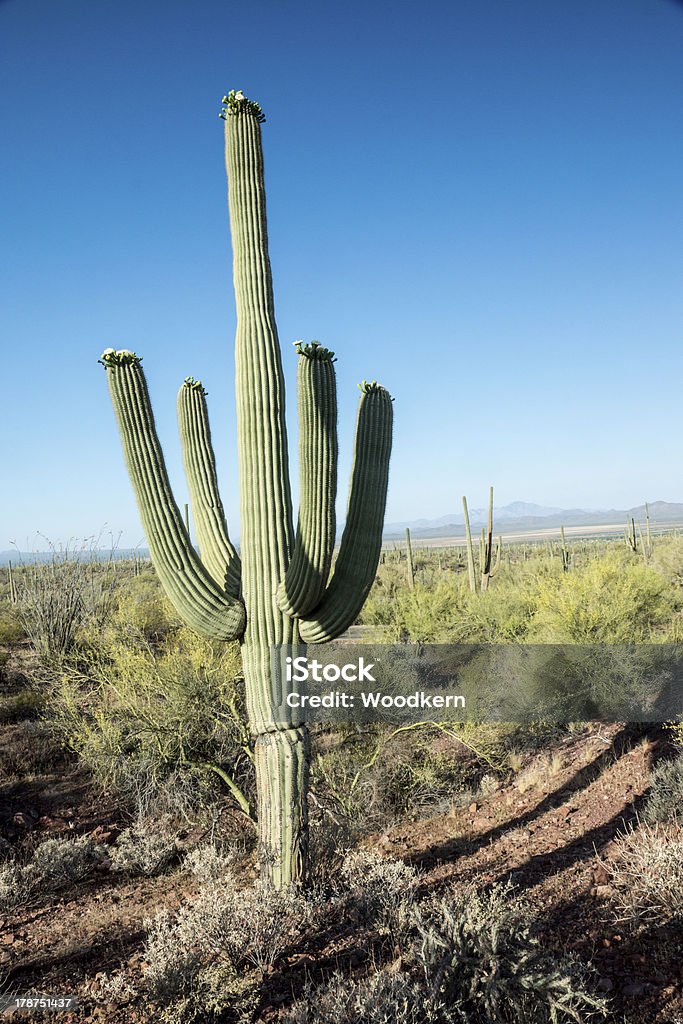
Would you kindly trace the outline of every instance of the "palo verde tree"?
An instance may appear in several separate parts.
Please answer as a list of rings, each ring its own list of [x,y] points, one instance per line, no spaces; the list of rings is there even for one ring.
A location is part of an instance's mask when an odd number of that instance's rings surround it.
[[[234,91],[222,100],[237,316],[236,389],[241,521],[240,554],[231,542],[218,489],[204,387],[188,376],[178,394],[179,429],[200,555],[196,553],[170,487],[139,356],[127,350],[107,349],[102,358],[122,439],[125,458],[153,560],[164,589],[183,620],[202,635],[219,641],[241,640],[249,722],[254,740],[260,858],[263,877],[279,889],[305,877],[307,862],[308,736],[293,710],[283,719],[281,681],[271,670],[271,647],[322,643],[338,637],[355,621],[372,584],[379,560],[392,438],[392,398],[377,382],[363,382],[356,424],[354,458],[347,516],[339,550],[330,580],[336,528],[337,420],[334,354],[317,343],[297,343],[300,483],[299,525],[294,530],[288,461],[283,370],[274,313],[272,278],[268,252],[261,130],[264,119],[260,106]]]

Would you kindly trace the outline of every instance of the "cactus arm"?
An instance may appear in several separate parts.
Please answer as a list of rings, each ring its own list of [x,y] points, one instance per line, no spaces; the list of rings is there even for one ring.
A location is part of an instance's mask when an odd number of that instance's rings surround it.
[[[112,353],[110,349],[103,357],[111,396],[122,439],[125,458],[153,561],[164,590],[183,620],[200,634],[213,639],[234,640],[240,636],[245,627],[245,609],[241,602],[223,593],[204,568],[192,546],[171,491],[162,451],[157,435],[146,383],[139,359],[131,352]]]
[[[199,381],[187,377],[178,393],[177,404],[178,422],[185,470],[202,562],[215,581],[232,597],[239,597],[241,586],[241,566],[239,557],[229,537],[226,519],[218,487],[215,459],[211,438],[206,400],[206,392]]]
[[[386,501],[393,420],[392,398],[384,388],[364,382],[357,418],[353,469],[347,518],[332,579],[319,606],[311,616],[301,620],[299,628],[302,640],[307,643],[318,643],[331,640],[342,634],[357,618],[374,580],[381,550],[382,530]]]
[[[300,617],[312,611],[319,603],[324,593],[329,577],[335,540],[336,522],[335,507],[337,484],[337,410],[335,374],[333,364],[334,354],[314,341],[309,347],[297,342],[298,363],[299,460],[300,468],[300,506],[295,544],[291,560],[283,581],[278,589],[277,598],[280,609],[288,615]]]

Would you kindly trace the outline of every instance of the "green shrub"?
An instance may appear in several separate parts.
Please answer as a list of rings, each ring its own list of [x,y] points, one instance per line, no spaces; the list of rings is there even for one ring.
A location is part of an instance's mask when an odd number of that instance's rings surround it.
[[[364,624],[384,626],[387,630],[389,639],[396,641],[427,642],[454,642],[453,634],[457,626],[459,615],[466,602],[466,592],[462,583],[456,580],[442,580],[432,589],[418,583],[413,591],[404,586],[387,599],[380,589],[372,592],[364,608],[361,619]]]
[[[411,916],[418,878],[416,870],[400,861],[381,857],[367,850],[357,850],[349,853],[341,864],[340,874],[342,885],[341,891],[353,904],[359,918],[378,932],[380,936],[387,935],[394,946],[403,944],[411,923]]]
[[[362,613],[362,623],[383,627],[389,640],[431,643],[627,643],[650,641],[680,642],[683,637],[683,543],[678,537],[657,542],[656,555],[650,566],[643,563],[642,558],[618,543],[588,542],[572,545],[571,572],[563,572],[559,557],[550,557],[545,545],[508,545],[504,559],[487,592],[471,594],[465,572],[439,568],[434,553],[420,552],[422,565],[413,590],[408,587],[405,566],[388,553]]]
[[[509,886],[496,886],[484,895],[470,888],[415,904],[415,875],[402,888],[404,866],[359,852],[348,859],[341,878],[349,883],[348,898],[361,909],[361,923],[381,922],[383,900],[387,898],[392,908],[401,903],[399,941],[400,959],[389,968],[359,980],[338,973],[325,985],[310,988],[284,1015],[284,1024],[393,1024],[396,1020],[418,1024],[559,1024],[563,1021],[585,1022],[606,1017],[606,1004],[588,990],[589,972],[573,959],[546,951],[534,934],[530,910],[513,896]],[[374,913],[362,914],[362,907],[374,907]],[[381,895],[383,878],[389,895]]]
[[[403,731],[379,724],[361,731],[327,735],[314,740],[314,755],[312,765],[313,787],[318,802],[337,821],[342,820],[354,834],[384,826],[404,813],[449,808],[453,798],[477,788],[482,774],[504,762],[504,732],[497,727],[466,725],[448,734],[429,724]]]
[[[207,787],[209,779],[220,780],[246,811],[251,793],[253,771],[240,677],[239,645],[213,644],[182,628],[169,635],[160,647],[154,649],[143,638],[104,636],[99,646],[88,651],[88,663],[64,670],[50,693],[50,719],[65,743],[80,756],[103,785],[134,797],[142,814],[149,815],[153,808],[160,810],[166,795],[173,806],[183,799],[196,800]]]
[[[672,833],[661,826],[642,824],[637,828],[630,828],[618,838],[616,851],[606,866],[611,872],[612,895],[611,902],[615,918],[619,924],[634,929],[641,925],[664,925],[672,923],[680,926],[683,922],[683,834],[678,830]]]
[[[428,901],[415,911],[415,921],[418,937],[410,956],[423,974],[427,1000],[440,1014],[441,1021],[473,1024],[488,1024],[493,1021],[520,1024],[543,1024],[565,1020],[585,1021],[594,1016],[604,1017],[604,1002],[590,994],[586,986],[586,971],[570,958],[554,956],[545,950],[533,933],[531,912],[513,896],[509,886],[497,885],[486,893],[462,891]]]
[[[665,582],[655,570],[621,550],[612,550],[599,559],[589,562],[583,569],[544,580],[539,587],[536,614],[529,638],[542,643],[571,644],[624,644],[656,640],[657,631],[671,619],[673,604]]]
[[[678,720],[665,723],[665,727],[677,752],[677,754],[683,756],[683,720]]]
[[[465,615],[466,633],[464,639],[470,643],[519,643],[525,639],[536,610],[538,587],[538,580],[526,573],[519,572],[516,578],[507,571],[500,580],[496,580],[485,593],[470,594]]]
[[[178,855],[177,834],[169,815],[163,815],[159,818],[147,819],[139,816],[133,825],[121,832],[116,843],[110,850],[112,869],[131,875],[155,876],[166,869]]]
[[[90,629],[99,632],[111,616],[114,576],[109,566],[93,561],[92,553],[68,551],[55,553],[49,562],[36,562],[23,566],[18,608],[23,627],[34,648],[47,665],[60,666],[65,657],[75,651],[81,630]]]
[[[0,911],[10,910],[31,895],[39,893],[52,892],[74,883],[87,876],[102,859],[104,852],[103,848],[88,837],[74,838],[55,838],[44,840],[36,849],[30,861],[23,866],[15,862],[6,863],[0,870]]]
[[[0,697],[0,724],[5,725],[36,718],[44,704],[44,699],[36,690],[25,689],[13,694]]]
[[[388,585],[382,580],[387,567],[381,567],[379,578],[363,610],[361,620],[364,624],[382,626],[387,630],[389,639],[422,643],[451,643],[514,642],[522,640],[526,635],[535,611],[539,576],[558,574],[547,566],[545,572],[533,573],[527,569],[501,570],[493,585],[484,593],[470,593],[465,574],[442,573],[417,582],[413,590],[406,585]]]
[[[164,911],[146,923],[148,933],[145,948],[145,983],[152,997],[164,1003],[195,991],[202,974],[213,967],[221,968],[226,982],[253,971],[261,979],[288,948],[296,946],[316,917],[316,903],[296,891],[276,891],[258,884],[251,888],[240,887],[229,873],[220,879],[207,884],[174,915]]]
[[[116,606],[113,616],[114,623],[140,633],[149,640],[158,640],[179,624],[177,615],[165,595],[153,568],[149,565],[137,576],[128,576],[118,583],[116,594]]]
[[[683,588],[683,537],[662,537],[656,539],[651,564],[654,570],[661,574],[666,581],[678,589]]]
[[[683,814],[683,756],[679,755],[674,760],[660,762],[651,773],[650,790],[643,814],[644,820],[650,824],[680,821]]]
[[[0,604],[0,644],[5,645],[11,645],[16,644],[25,639],[26,633],[19,612],[18,606],[3,600]]]
[[[424,992],[418,982],[405,973],[382,971],[366,979],[354,980],[337,973],[326,985],[316,988],[310,987],[304,998],[298,1002],[279,1019],[283,1024],[398,1024],[429,1024],[441,1019],[425,1001]]]

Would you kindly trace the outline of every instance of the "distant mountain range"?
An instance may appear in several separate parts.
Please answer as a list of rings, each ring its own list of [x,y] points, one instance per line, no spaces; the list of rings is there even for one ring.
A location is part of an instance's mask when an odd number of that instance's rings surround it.
[[[94,561],[101,562],[126,560],[138,557],[144,559],[149,558],[149,552],[147,548],[123,549],[117,549],[112,552],[110,548],[80,550],[72,546],[68,551],[69,558],[77,558],[83,562]],[[58,561],[64,557],[64,552],[59,549],[52,551],[36,551],[30,552],[13,550],[0,551],[0,566],[7,566],[10,561],[13,566],[38,562],[49,562],[54,559]]]
[[[520,501],[516,501],[501,507],[494,506],[494,531],[498,533],[501,526],[506,533],[517,533],[555,527],[586,526],[616,524],[625,524],[632,518],[645,524],[645,506],[641,505],[628,509],[562,509]],[[384,539],[395,539],[404,536],[407,526],[414,537],[455,537],[464,535],[464,517],[462,512],[435,518],[385,524]],[[653,526],[678,523],[683,524],[683,503],[657,501],[648,504],[650,521]],[[487,522],[488,508],[469,509],[471,527],[479,529]]]
[[[645,506],[641,505],[628,509],[563,509],[521,501],[515,501],[507,505],[494,508],[494,533],[516,534],[561,527],[586,527],[606,525],[625,525],[631,518],[645,526]],[[464,517],[462,513],[454,513],[433,519],[423,519],[385,524],[383,535],[385,540],[404,538],[406,527],[410,528],[412,538],[464,537]],[[648,504],[652,527],[662,526],[683,525],[683,503],[657,501]],[[37,561],[48,561],[54,557],[53,552],[19,552],[15,550],[0,551],[0,566],[6,566],[9,560],[15,565]],[[469,509],[471,527],[476,534],[486,522],[488,512],[487,508]],[[145,548],[115,550],[113,557],[118,560],[137,556],[148,559],[149,551]],[[95,555],[98,561],[105,561],[112,557],[110,549],[103,549]],[[85,560],[94,556],[89,550],[80,555]],[[339,524],[339,542],[343,524]]]

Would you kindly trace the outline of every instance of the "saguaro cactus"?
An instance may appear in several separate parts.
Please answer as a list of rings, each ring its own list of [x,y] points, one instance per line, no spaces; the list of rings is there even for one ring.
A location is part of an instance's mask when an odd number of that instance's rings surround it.
[[[631,516],[630,522],[629,524],[628,520],[624,531],[624,536],[627,544],[633,552],[637,552],[638,548],[638,535],[634,518]]]
[[[415,590],[415,574],[410,533],[410,529],[406,526],[406,547],[407,571],[409,586],[411,590]]]
[[[499,568],[502,554],[502,537],[499,536],[496,548],[496,563],[492,567],[493,545],[493,487],[490,486],[487,528],[482,528],[479,540],[479,558],[480,582],[478,586],[477,579],[474,551],[467,500],[464,495],[462,499],[464,514],[469,588],[471,592],[476,593],[479,589],[484,593],[488,588],[489,583]]]
[[[469,588],[471,592],[476,593],[477,589],[476,574],[474,553],[468,507],[466,498],[463,494],[462,499],[464,514],[464,518],[466,537],[467,559]]]
[[[571,559],[571,554],[566,543],[564,526],[561,526],[561,555],[563,572],[567,573],[570,569]]]
[[[371,586],[379,560],[392,436],[392,398],[377,382],[361,384],[350,495],[345,527],[331,580],[330,575],[334,544],[337,455],[334,354],[317,343],[297,343],[300,477],[300,510],[295,534],[289,480],[283,372],[275,319],[271,271],[268,253],[261,135],[262,109],[236,91],[223,99],[229,206],[237,314],[236,385],[241,510],[240,556],[230,540],[217,483],[204,389],[196,379],[187,377],[178,395],[179,425],[200,558],[195,551],[170,488],[139,356],[126,350],[107,350],[102,357],[123,442],[124,453],[154,563],[165,591],[186,623],[209,638],[241,641],[248,714],[254,741],[261,868],[264,878],[279,888],[304,877],[307,863],[307,820],[308,736],[294,716],[284,722],[272,712],[282,704],[278,680],[271,678],[270,646],[325,642],[339,636],[354,622]]]
[[[488,519],[486,529],[482,528],[480,546],[481,591],[485,592],[488,588],[490,580],[497,571],[499,567],[502,550],[502,540],[500,536],[498,540],[495,565],[492,569],[493,541],[493,488],[491,485],[489,495]]]

